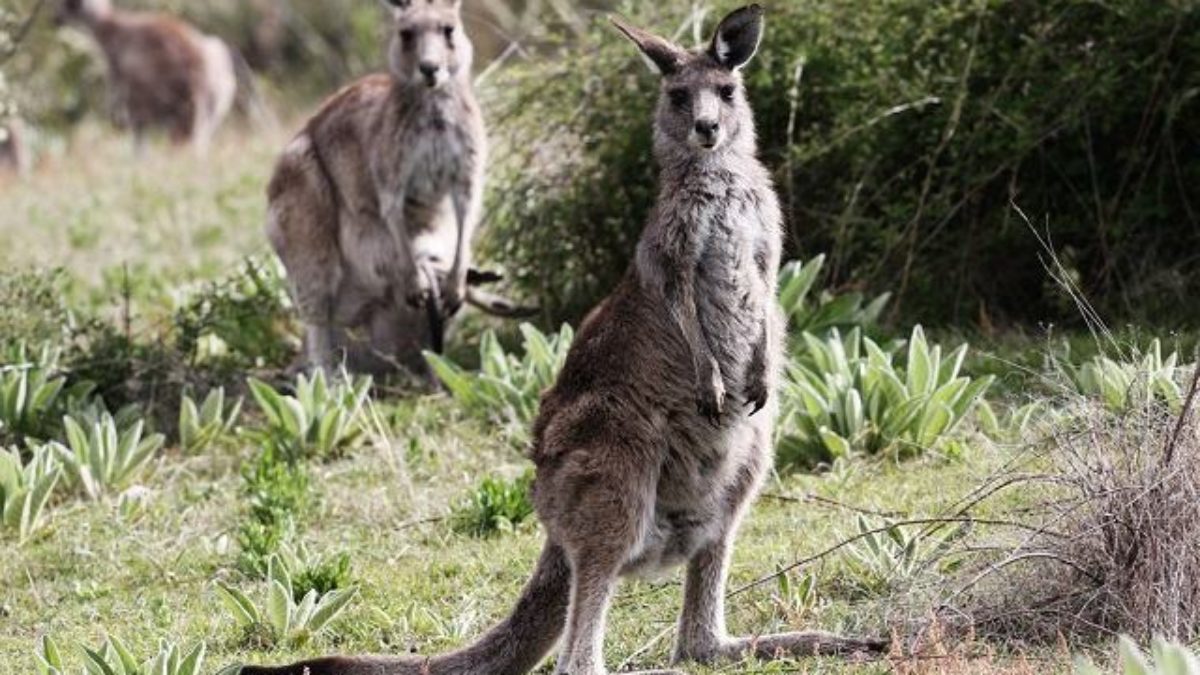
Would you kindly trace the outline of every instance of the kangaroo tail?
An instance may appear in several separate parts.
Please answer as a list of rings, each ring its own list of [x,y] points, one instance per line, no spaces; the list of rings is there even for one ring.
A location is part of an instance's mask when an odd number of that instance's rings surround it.
[[[239,675],[522,675],[533,669],[554,646],[565,624],[570,585],[570,567],[561,548],[548,543],[512,614],[491,629],[475,643],[457,651],[431,658],[329,657],[281,667],[243,666]]]

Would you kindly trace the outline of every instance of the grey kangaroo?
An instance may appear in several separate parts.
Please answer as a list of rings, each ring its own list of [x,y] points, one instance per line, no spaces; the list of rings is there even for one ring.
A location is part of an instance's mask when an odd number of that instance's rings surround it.
[[[726,635],[723,606],[727,570],[736,529],[772,462],[771,434],[776,405],[773,398],[781,356],[783,319],[774,298],[781,243],[781,215],[768,173],[756,158],[755,129],[738,70],[755,54],[762,33],[763,10],[756,5],[735,11],[721,22],[708,49],[688,52],[666,40],[620,22],[616,24],[658,67],[664,78],[655,123],[654,151],[661,168],[661,190],[626,279],[583,323],[559,380],[543,397],[531,453],[537,469],[533,500],[548,537],[542,556],[512,615],[471,646],[442,656],[406,659],[331,657],[279,669],[245,668],[243,674],[335,675],[515,675],[532,670],[562,637],[556,672],[561,675],[605,674],[602,646],[608,608],[620,577],[687,565],[674,657],[676,663],[879,651],[885,642],[808,632],[737,638]]]
[[[485,129],[471,82],[472,45],[462,29],[460,0],[388,0],[393,22],[388,58],[390,73],[367,77],[350,85],[329,99],[283,152],[269,187],[268,237],[287,270],[294,299],[306,329],[307,363],[313,368],[331,368],[341,361],[355,371],[385,372],[399,365],[429,377],[421,352],[439,331],[436,317],[420,310],[436,298],[440,314],[451,315],[464,301],[501,316],[513,307],[470,287],[471,241],[479,217],[486,149]]]

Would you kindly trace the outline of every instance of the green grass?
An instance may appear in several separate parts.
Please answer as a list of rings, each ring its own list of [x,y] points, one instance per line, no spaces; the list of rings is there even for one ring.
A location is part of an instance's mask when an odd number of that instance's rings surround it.
[[[38,636],[51,633],[76,667],[82,662],[74,644],[99,645],[110,631],[139,654],[149,654],[162,636],[184,645],[207,639],[210,670],[234,661],[277,662],[328,652],[435,652],[466,643],[509,610],[536,557],[543,538],[534,519],[489,538],[455,532],[453,510],[475,493],[484,475],[513,482],[530,467],[508,437],[465,413],[447,396],[378,400],[370,411],[375,423],[364,446],[336,462],[309,462],[312,507],[300,523],[298,537],[318,556],[349,553],[360,596],[333,627],[301,651],[264,650],[247,641],[220,605],[213,585],[224,580],[260,598],[265,584],[238,571],[235,535],[245,510],[239,466],[258,450],[244,442],[190,458],[169,447],[142,484],[152,492],[147,506],[131,515],[120,515],[115,501],[61,503],[50,511],[50,526],[19,547],[11,537],[0,542],[0,672],[31,672]],[[265,182],[283,135],[226,133],[207,161],[156,147],[136,161],[127,141],[86,126],[65,154],[52,158],[26,181],[0,190],[0,261],[9,267],[62,266],[74,283],[73,302],[102,308],[119,307],[126,268],[130,269],[134,318],[169,316],[173,289],[226,275],[247,255],[266,251],[262,228]],[[955,462],[932,456],[897,465],[884,461],[857,461],[834,473],[774,478],[742,529],[732,571],[731,588],[825,549],[856,530],[854,511],[795,497],[813,494],[847,505],[914,516],[938,514],[1009,457],[1004,449],[981,443]],[[839,552],[805,570],[819,574],[818,605],[800,617],[774,601],[775,584],[767,584],[730,600],[730,627],[743,634],[804,627],[855,633],[886,632],[894,598],[865,598],[851,590],[846,555]],[[664,666],[681,597],[679,572],[660,580],[626,582],[616,602],[605,647],[609,666]],[[839,661],[810,661],[799,667],[804,672],[888,672],[884,665],[853,667]],[[757,666],[741,665],[690,672],[760,672]],[[764,668],[761,672],[798,672],[797,667]]]

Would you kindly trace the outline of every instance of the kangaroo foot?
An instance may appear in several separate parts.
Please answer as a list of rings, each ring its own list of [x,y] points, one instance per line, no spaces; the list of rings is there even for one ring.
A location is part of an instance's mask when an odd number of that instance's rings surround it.
[[[849,638],[823,632],[805,631],[734,639],[722,648],[722,655],[728,658],[736,659],[752,656],[761,660],[770,660],[789,657],[824,656],[838,655],[843,656],[878,654],[884,652],[890,645],[890,640],[874,638]]]

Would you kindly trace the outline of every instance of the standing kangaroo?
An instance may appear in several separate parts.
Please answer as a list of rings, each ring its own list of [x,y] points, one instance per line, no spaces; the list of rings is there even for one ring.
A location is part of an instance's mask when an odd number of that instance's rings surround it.
[[[351,84],[328,100],[284,151],[269,187],[268,237],[287,270],[295,302],[306,329],[306,357],[313,368],[331,368],[344,359],[350,370],[385,371],[398,364],[429,377],[421,350],[428,347],[432,318],[420,310],[423,305],[439,304],[436,313],[452,315],[464,300],[500,314],[504,309],[468,290],[472,237],[479,218],[486,150],[485,128],[471,82],[472,45],[462,29],[460,0],[389,0],[394,22],[389,49],[389,74],[371,76]]]
[[[472,646],[431,659],[328,658],[277,669],[245,667],[243,675],[515,675],[530,671],[563,636],[556,673],[563,675],[605,674],[602,651],[606,614],[620,576],[687,565],[674,662],[695,662],[878,651],[885,643],[812,632],[733,638],[726,635],[723,605],[726,575],[735,532],[772,462],[773,397],[782,349],[783,318],[773,297],[781,247],[781,215],[767,170],[757,161],[754,123],[738,71],[755,54],[762,32],[763,10],[756,5],[735,11],[721,22],[708,49],[692,52],[618,21],[617,25],[659,68],[665,77],[656,119],[654,151],[661,168],[661,190],[626,279],[584,322],[556,384],[544,396],[534,431],[533,459],[537,467],[533,499],[549,540],[513,614]]]
[[[234,55],[223,41],[200,32],[191,26],[171,16],[114,9],[110,0],[62,0],[56,16],[56,24],[79,26],[92,34],[103,52],[108,69],[110,100],[120,120],[132,129],[137,146],[141,148],[146,134],[153,129],[164,129],[175,144],[189,143],[201,154],[205,153],[215,132],[233,105],[238,83]]]

